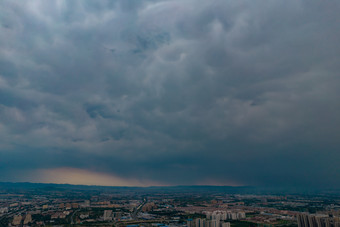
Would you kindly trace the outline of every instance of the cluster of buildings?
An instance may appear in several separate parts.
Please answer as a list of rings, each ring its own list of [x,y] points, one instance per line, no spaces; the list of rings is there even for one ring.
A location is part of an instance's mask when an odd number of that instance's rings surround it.
[[[158,207],[157,206],[154,202],[148,202],[150,203],[146,203],[142,208],[143,213],[144,212],[148,212]]]
[[[227,220],[239,220],[244,219],[246,218],[246,214],[242,211],[236,212],[221,210],[216,210],[214,211],[205,211],[202,213],[206,215],[206,218],[204,219],[205,218],[188,219],[187,223],[187,227],[230,227],[230,222],[227,222]]]
[[[104,210],[103,219],[103,221],[110,222],[116,220],[114,221],[118,221],[122,219],[126,220],[127,219],[131,219],[131,215],[128,214],[128,215],[123,216],[123,213],[121,212],[113,212],[113,210]]]
[[[297,215],[297,219],[298,227],[340,227],[340,217],[330,217],[329,215],[323,214],[310,214],[302,213]]]
[[[22,221],[24,225],[27,225],[32,223],[32,218],[31,214],[26,214],[25,216],[19,215],[15,215],[13,218],[12,225],[17,226],[17,225],[21,225]]]
[[[237,212],[227,211],[219,210],[215,210],[217,211],[209,212],[210,211],[204,212],[206,215],[207,220],[208,219],[215,220],[238,220],[246,218],[246,216],[245,212],[241,211]]]
[[[340,197],[320,197],[320,194],[316,197],[299,195],[275,196],[218,193],[204,192],[192,192],[154,191],[144,191],[144,189],[125,189],[105,190],[101,188],[94,190],[72,189],[55,189],[51,190],[19,189],[16,193],[12,190],[0,189],[0,226],[66,226],[70,224],[81,226],[115,225],[120,226],[167,226],[190,227],[229,227],[239,225],[254,227],[259,226],[271,226],[278,225],[282,227],[294,226],[303,227],[340,227]]]
[[[227,222],[227,220],[235,221],[236,220],[241,220],[246,218],[246,216],[245,212],[241,211],[221,210],[215,210],[213,211],[204,211],[201,213],[205,214],[206,218],[202,218],[190,219],[187,220],[187,227],[230,227],[230,222]]]
[[[187,227],[230,227],[230,222],[226,222],[219,220],[210,220],[198,218],[194,219],[188,219],[187,223]]]

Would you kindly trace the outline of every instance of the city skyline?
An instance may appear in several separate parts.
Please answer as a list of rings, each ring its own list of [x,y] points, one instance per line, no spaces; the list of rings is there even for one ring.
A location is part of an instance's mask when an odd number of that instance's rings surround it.
[[[29,182],[122,186],[216,185],[239,186],[329,188],[340,188],[340,81],[339,2],[295,0],[282,1],[166,0],[66,1],[45,1],[41,0],[15,1],[5,0],[0,3],[0,182]]]

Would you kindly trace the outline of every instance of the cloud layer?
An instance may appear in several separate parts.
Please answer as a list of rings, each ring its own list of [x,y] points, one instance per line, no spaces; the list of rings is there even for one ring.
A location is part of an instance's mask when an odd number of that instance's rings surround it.
[[[25,178],[21,172],[43,169],[79,169],[125,179],[133,179],[137,182],[156,182],[160,184],[207,184],[281,186],[312,186],[339,187],[340,162],[340,75],[339,16],[340,2],[294,0],[282,1],[166,0],[162,1],[132,0],[110,1],[0,1],[0,162],[1,180],[12,181]]]

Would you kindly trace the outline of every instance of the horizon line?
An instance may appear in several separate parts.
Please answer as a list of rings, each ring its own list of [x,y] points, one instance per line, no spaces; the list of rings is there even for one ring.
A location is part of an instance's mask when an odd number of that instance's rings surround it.
[[[235,188],[242,187],[257,187],[255,186],[245,185],[241,186],[225,185],[220,185],[204,184],[200,184],[176,185],[156,185],[140,186],[136,186],[126,185],[128,186],[120,185],[116,185],[118,186],[112,185],[113,186],[108,185],[104,185],[86,184],[80,184],[62,183],[44,182],[40,182],[20,181],[15,182],[11,181],[0,181],[0,185],[2,183],[18,184],[22,184],[26,183],[31,184],[43,184],[62,185],[79,186],[98,187],[116,187],[141,188],[160,187],[231,187]]]

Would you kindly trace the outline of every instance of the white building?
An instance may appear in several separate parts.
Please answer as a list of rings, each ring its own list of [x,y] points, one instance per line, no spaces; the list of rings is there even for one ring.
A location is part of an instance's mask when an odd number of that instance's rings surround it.
[[[112,210],[105,210],[104,212],[104,216],[103,217],[104,221],[112,221]]]

